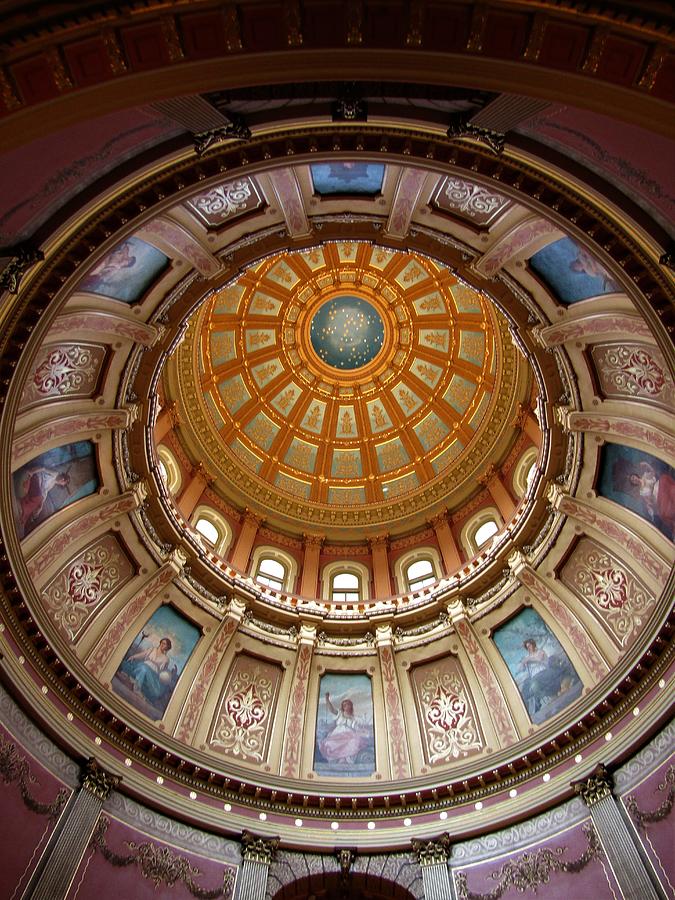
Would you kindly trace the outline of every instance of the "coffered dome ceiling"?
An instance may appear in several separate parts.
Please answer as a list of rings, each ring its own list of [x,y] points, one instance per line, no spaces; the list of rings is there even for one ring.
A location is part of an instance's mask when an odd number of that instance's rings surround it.
[[[529,401],[527,366],[511,340],[506,321],[492,302],[430,258],[359,242],[335,243],[272,257],[253,266],[226,287],[213,291],[191,320],[188,330],[165,375],[167,400],[178,399],[182,437],[195,459],[206,460],[224,495],[300,531],[310,524],[334,530],[340,525],[404,530],[475,492],[475,475],[506,456],[516,437],[513,423],[518,404]]]
[[[393,84],[370,120],[330,119],[330,83],[268,97],[233,90],[227,121],[222,96],[173,97],[131,112],[156,136],[147,153],[101,177],[38,232],[41,257],[17,251],[0,314],[3,392],[1,482],[2,666],[16,693],[71,754],[98,756],[130,792],[177,817],[228,833],[249,827],[294,846],[333,848],[337,835],[350,846],[401,847],[451,825],[455,834],[476,834],[571,796],[571,782],[600,762],[622,759],[668,716],[675,478],[671,275],[661,233],[626,199],[524,136],[512,143],[483,123],[448,131],[447,117],[521,113],[526,122],[547,104],[531,98]],[[333,573],[360,578],[357,600],[336,599],[330,588]],[[256,580],[263,558],[284,569],[276,586]],[[432,567],[429,581],[416,588],[407,567],[418,560]],[[338,715],[359,723],[350,742],[330,729]],[[425,59],[428,74],[439,67],[436,53]]]

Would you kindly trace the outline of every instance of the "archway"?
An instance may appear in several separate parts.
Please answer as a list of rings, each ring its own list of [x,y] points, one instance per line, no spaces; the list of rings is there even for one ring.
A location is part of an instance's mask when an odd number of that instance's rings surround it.
[[[368,873],[355,873],[343,877],[340,873],[324,873],[309,875],[285,885],[272,895],[271,900],[347,900],[416,900],[417,895],[406,888],[386,878]]]

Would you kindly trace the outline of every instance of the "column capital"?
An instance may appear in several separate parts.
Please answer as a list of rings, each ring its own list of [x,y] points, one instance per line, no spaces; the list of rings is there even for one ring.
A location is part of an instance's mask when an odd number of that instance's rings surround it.
[[[441,526],[445,525],[449,525],[448,510],[444,509],[429,519],[427,521],[430,526],[435,529]]]
[[[316,624],[304,622],[301,621],[300,627],[297,640],[298,640],[298,644],[307,644],[312,646],[315,644],[317,637],[317,628]]]
[[[255,512],[248,507],[246,507],[241,517],[241,522],[250,522],[254,523],[259,528],[265,521],[265,517]]]
[[[518,403],[514,417],[512,421],[512,425],[517,428],[523,429],[531,411],[529,407],[522,403]]]
[[[243,847],[242,854],[244,861],[255,862],[261,863],[265,865],[270,865],[274,858],[280,842],[278,837],[268,839],[255,835],[247,830],[243,830],[241,839]]]
[[[500,474],[493,464],[489,464],[483,473],[479,475],[477,479],[479,483],[485,486],[496,477]]]
[[[414,839],[411,841],[413,851],[417,857],[419,864],[423,867],[437,865],[445,865],[449,861],[451,850],[451,842],[449,834],[445,832],[436,839],[425,841]]]
[[[368,542],[371,548],[371,550],[376,547],[383,546],[387,548],[389,544],[390,537],[389,533],[383,533],[368,537]]]
[[[211,484],[216,480],[214,476],[210,474],[203,462],[199,461],[194,467],[192,471],[192,477],[194,478],[198,477],[204,480],[207,484]]]
[[[388,622],[377,625],[376,630],[375,642],[378,648],[382,646],[391,645],[393,642],[393,632],[391,623]]]
[[[233,618],[240,622],[247,610],[247,605],[243,600],[234,596],[229,599],[226,606],[226,614],[231,618]]]
[[[581,796],[585,804],[590,807],[607,797],[612,796],[613,783],[613,779],[611,775],[604,765],[600,762],[586,780],[576,782],[572,782],[575,792]]]
[[[307,533],[303,533],[303,541],[305,547],[312,546],[316,546],[321,547],[325,540],[325,536],[316,534]]]
[[[90,757],[85,764],[80,774],[80,780],[83,789],[92,794],[103,802],[108,799],[109,795],[121,783],[121,778],[105,771],[100,765],[95,758]]]

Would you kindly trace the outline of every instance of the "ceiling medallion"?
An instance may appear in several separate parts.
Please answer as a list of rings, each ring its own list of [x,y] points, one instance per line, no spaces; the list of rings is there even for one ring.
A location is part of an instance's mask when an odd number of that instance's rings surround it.
[[[323,363],[336,369],[351,370],[360,369],[377,357],[382,349],[384,340],[384,323],[377,309],[369,302],[359,297],[348,294],[341,294],[322,305],[313,315],[310,322],[310,339],[312,348]]]

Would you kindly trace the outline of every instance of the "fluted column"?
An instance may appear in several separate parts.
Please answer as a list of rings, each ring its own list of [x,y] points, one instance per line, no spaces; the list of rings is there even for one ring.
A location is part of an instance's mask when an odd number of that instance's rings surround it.
[[[410,777],[411,769],[403,708],[393,649],[393,635],[391,625],[383,624],[376,628],[376,640],[383,686],[385,715],[387,725],[389,757],[392,777],[397,780]]]
[[[161,410],[157,419],[154,429],[154,437],[156,444],[160,443],[169,431],[178,424],[179,419],[177,411],[177,405],[173,401]]]
[[[242,852],[243,862],[241,873],[239,900],[265,900],[269,870],[279,844],[279,838],[266,839],[245,830],[242,834]]]
[[[445,833],[436,839],[427,841],[413,840],[411,845],[421,867],[423,886],[424,900],[455,900],[454,886],[450,877],[449,862],[451,847],[449,835]]]
[[[243,572],[247,571],[251,551],[259,528],[262,523],[261,518],[257,516],[247,509],[242,520],[241,527],[231,559],[231,563],[233,567]]]
[[[102,769],[95,759],[89,758],[81,776],[81,787],[66,811],[44,852],[41,860],[31,881],[24,892],[22,900],[52,900],[66,896],[92,835],[104,802],[121,780],[117,777],[109,774]]]
[[[318,597],[318,582],[320,558],[320,553],[324,538],[318,535],[304,534],[304,552],[302,574],[300,588],[300,595],[307,597],[314,598]]]
[[[662,896],[656,889],[644,864],[625,821],[622,817],[613,792],[613,779],[603,764],[599,764],[586,780],[574,783],[574,788],[588,807],[592,821],[625,900],[658,900]]]
[[[207,485],[213,480],[209,475],[202,463],[198,463],[194,469],[190,480],[183,490],[177,503],[177,507],[185,519],[189,519],[192,513],[196,507]]]
[[[302,622],[299,635],[295,666],[291,687],[281,766],[281,775],[294,779],[300,776],[301,756],[310,669],[316,638],[316,626]]]
[[[370,539],[375,597],[380,598],[388,597],[392,594],[389,569],[388,548],[388,535],[380,535]]]
[[[500,513],[505,523],[509,521],[513,515],[515,508],[515,502],[508,491],[502,480],[498,471],[491,464],[486,471],[478,480],[486,486]]]
[[[461,567],[462,559],[459,549],[452,533],[451,527],[447,517],[447,513],[445,512],[436,516],[430,523],[434,529],[443,561],[446,575],[452,575]]]

